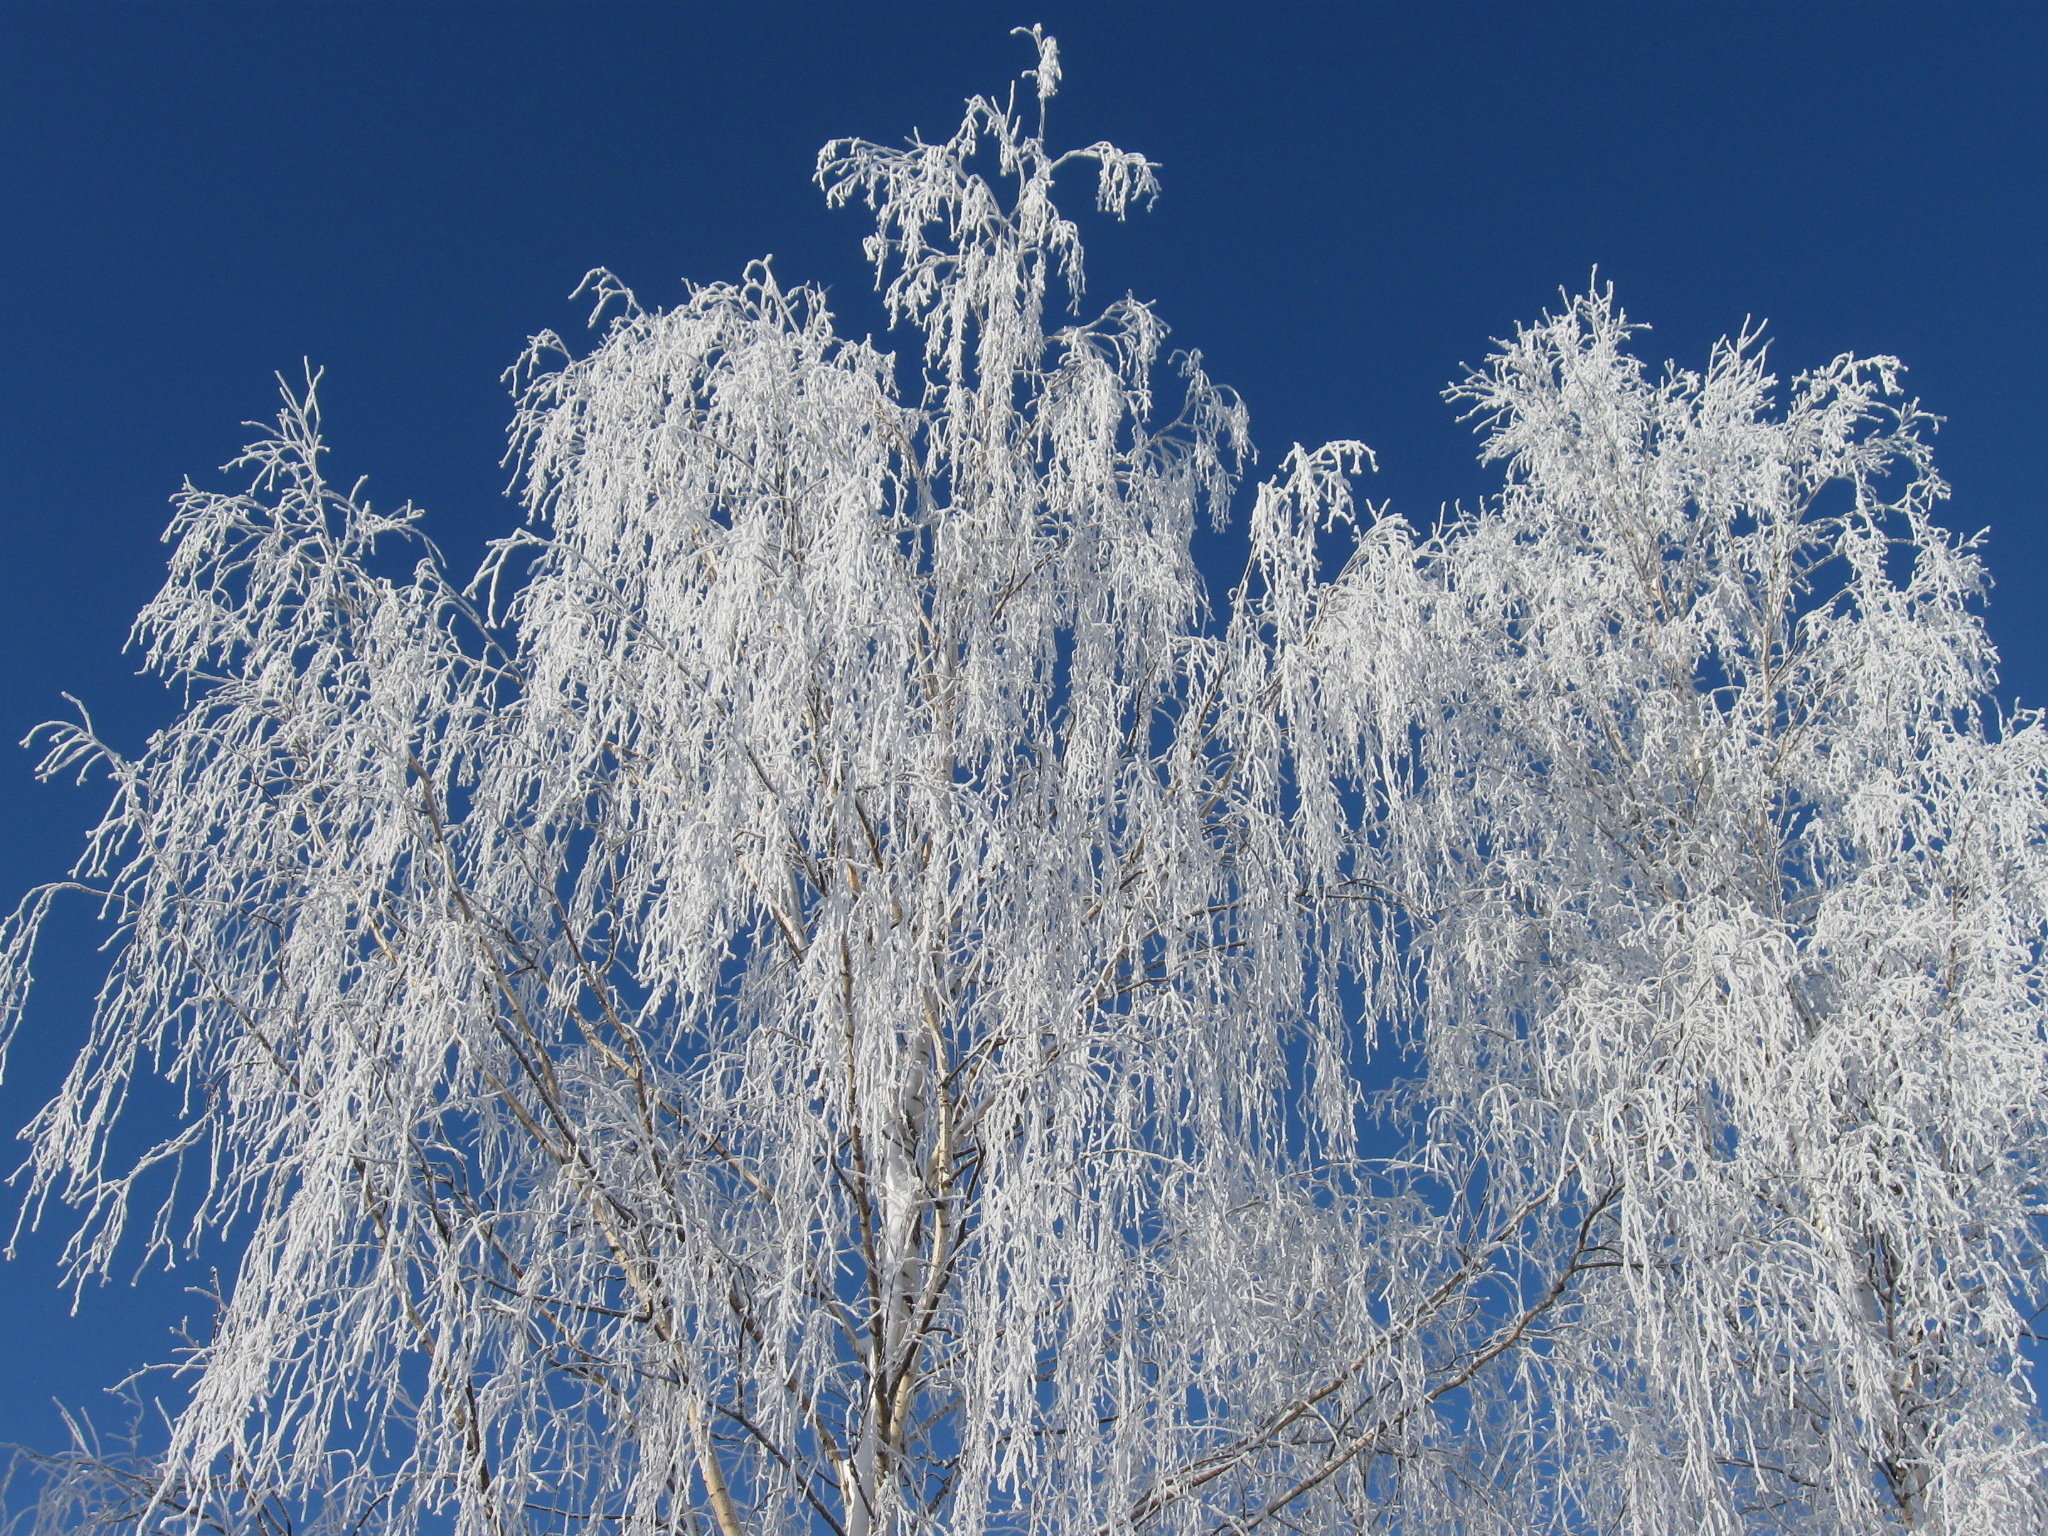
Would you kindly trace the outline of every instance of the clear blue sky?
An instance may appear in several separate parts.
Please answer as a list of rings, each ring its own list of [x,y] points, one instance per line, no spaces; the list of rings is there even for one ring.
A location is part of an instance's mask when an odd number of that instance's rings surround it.
[[[609,265],[653,303],[771,252],[784,279],[824,282],[851,331],[878,328],[854,212],[827,212],[808,175],[825,138],[947,133],[966,94],[995,90],[1032,60],[1008,28],[1041,20],[1060,38],[1069,84],[1053,106],[1052,137],[1075,145],[1106,138],[1161,162],[1165,196],[1128,226],[1086,221],[1096,299],[1136,291],[1246,397],[1266,465],[1294,442],[1360,436],[1382,456],[1372,494],[1419,521],[1491,485],[1438,390],[1597,266],[1649,332],[1643,349],[1690,364],[1747,317],[1767,318],[1784,373],[1851,351],[1899,354],[1926,406],[1949,418],[1937,444],[1956,527],[1987,527],[2008,696],[2048,701],[2048,533],[2041,466],[2048,400],[2048,6],[2030,5],[993,5],[53,4],[0,7],[0,782],[0,881],[10,893],[63,872],[100,796],[34,784],[12,740],[80,694],[115,741],[138,744],[170,703],[119,651],[130,618],[161,578],[166,500],[184,474],[210,485],[304,357],[323,367],[333,470],[386,505],[414,499],[459,568],[513,519],[499,462],[508,403],[497,377],[533,330],[581,323],[565,296],[589,266]],[[76,1318],[54,1280],[61,1212],[0,1273],[0,1440],[57,1441],[53,1397],[89,1406],[131,1366],[162,1355],[205,1265],[86,1292]],[[46,981],[0,1092],[0,1122],[24,1122],[84,1035],[91,957],[82,913],[42,966]],[[1216,570],[1233,564],[1228,534],[1208,547]]]

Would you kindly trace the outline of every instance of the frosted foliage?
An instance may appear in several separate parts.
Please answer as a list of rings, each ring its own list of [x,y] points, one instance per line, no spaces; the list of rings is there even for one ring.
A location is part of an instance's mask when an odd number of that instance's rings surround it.
[[[1087,159],[1112,214],[1153,195],[1153,167],[1106,144],[1055,159],[1042,142],[1058,58],[1040,37],[1035,133],[1014,104],[978,99],[945,143],[828,145],[820,185],[874,211],[869,253],[893,320],[924,336],[920,398],[901,399],[895,358],[837,337],[821,297],[761,267],[658,312],[596,273],[610,325],[585,357],[542,335],[515,373],[514,448],[529,517],[464,595],[413,525],[327,483],[311,386],[247,456],[248,492],[180,496],[170,578],[135,633],[183,711],[131,759],[82,726],[54,728],[45,771],[104,767],[115,797],[72,881],[31,894],[6,937],[5,1004],[20,1014],[36,930],[59,890],[95,892],[117,936],[88,1047],[29,1133],[31,1210],[57,1196],[84,1213],[69,1259],[81,1281],[143,1244],[168,1261],[224,1236],[241,1261],[147,1477],[85,1471],[139,1529],[775,1533],[1247,1531],[2021,1532],[2044,1524],[2042,1433],[2020,1350],[2042,1280],[2044,744],[2038,721],[1995,714],[1975,552],[1929,520],[1942,494],[1891,361],[1842,359],[1775,396],[1753,338],[1723,344],[1703,374],[1646,375],[1602,293],[1522,333],[1461,387],[1507,490],[1428,532],[1351,499],[1362,446],[1293,451],[1255,497],[1248,570],[1213,623],[1189,551],[1198,520],[1224,517],[1246,445],[1244,412],[1135,300],[1059,324],[1082,287],[1081,243],[1052,200],[1056,172]],[[185,1094],[175,1133],[137,1160],[122,1105],[149,1072]]]

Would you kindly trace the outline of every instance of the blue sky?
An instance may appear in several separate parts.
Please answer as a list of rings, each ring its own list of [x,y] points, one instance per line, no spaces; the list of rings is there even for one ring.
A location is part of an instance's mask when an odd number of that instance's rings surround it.
[[[588,267],[608,265],[653,303],[772,252],[783,280],[826,284],[847,331],[880,330],[853,211],[828,212],[808,175],[825,138],[947,133],[966,94],[997,89],[1032,60],[1008,28],[1041,20],[1061,41],[1067,76],[1050,135],[1073,145],[1106,138],[1160,162],[1165,196],[1128,225],[1084,221],[1095,300],[1137,292],[1247,400],[1264,465],[1298,441],[1362,437],[1383,465],[1367,493],[1421,522],[1493,485],[1439,390],[1499,337],[1599,271],[1649,331],[1641,350],[1691,364],[1748,317],[1767,320],[1784,374],[1849,351],[1898,354],[1926,407],[1948,418],[1937,444],[1957,528],[1987,527],[2008,699],[2048,700],[2048,298],[2048,10],[2036,5],[1290,5],[974,4],[935,5],[0,4],[0,646],[0,872],[10,893],[64,871],[99,794],[35,785],[12,741],[80,695],[113,740],[138,745],[171,704],[120,652],[129,619],[161,579],[166,500],[187,473],[205,486],[275,405],[274,373],[322,365],[332,470],[386,506],[413,499],[458,569],[514,520],[499,462],[509,403],[498,378],[533,330],[581,325],[567,294]],[[0,1441],[56,1442],[54,1397],[108,1411],[100,1390],[169,1347],[206,1265],[87,1291],[74,1318],[53,1266],[66,1221],[55,1212],[0,1276],[9,1343],[0,1377]],[[0,1122],[23,1123],[82,1039],[90,992],[91,928],[82,911],[49,951],[35,1008],[0,1087]],[[1213,570],[1235,565],[1229,533],[1204,548]]]

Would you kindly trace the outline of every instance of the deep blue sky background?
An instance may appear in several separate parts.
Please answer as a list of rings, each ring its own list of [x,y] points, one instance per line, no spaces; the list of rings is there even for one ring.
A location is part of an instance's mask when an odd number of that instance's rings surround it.
[[[1041,20],[1060,38],[1069,82],[1052,110],[1056,141],[1111,140],[1161,162],[1165,197],[1128,225],[1085,221],[1095,299],[1136,291],[1245,396],[1267,466],[1294,440],[1363,437],[1384,467],[1368,491],[1419,521],[1492,485],[1438,390],[1500,336],[1600,270],[1649,332],[1643,350],[1692,364],[1747,316],[1768,318],[1781,372],[1853,351],[1899,354],[1926,406],[1949,419],[1937,445],[1956,527],[1988,527],[2008,697],[2048,699],[2048,529],[2041,464],[2048,423],[2048,6],[1080,5],[1017,3],[799,6],[0,4],[0,784],[0,883],[10,893],[63,872],[100,795],[34,784],[12,740],[80,694],[115,741],[138,745],[170,703],[120,652],[129,619],[161,579],[166,499],[187,473],[206,486],[276,403],[272,373],[321,364],[334,477],[364,474],[379,505],[414,499],[460,569],[514,519],[499,465],[508,401],[497,378],[533,330],[581,325],[565,296],[589,266],[607,264],[653,303],[772,251],[783,280],[826,283],[849,331],[878,329],[856,212],[828,212],[809,179],[815,148],[830,136],[945,135],[968,93],[996,90],[1032,60],[1008,28]],[[55,1398],[107,1412],[100,1390],[169,1344],[204,1266],[87,1291],[75,1318],[53,1270],[61,1213],[0,1274],[0,1441],[57,1442]],[[22,1124],[83,1038],[91,956],[83,913],[50,949],[36,1006],[0,1089],[0,1123]],[[1205,556],[1232,568],[1235,534]]]

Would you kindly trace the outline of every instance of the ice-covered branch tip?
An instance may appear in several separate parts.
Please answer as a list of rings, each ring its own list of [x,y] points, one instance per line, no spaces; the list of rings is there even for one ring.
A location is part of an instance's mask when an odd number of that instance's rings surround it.
[[[1038,135],[1041,140],[1044,136],[1045,124],[1043,115],[1046,103],[1057,93],[1061,79],[1057,41],[1044,33],[1042,25],[1036,24],[1028,28],[1013,28],[1011,36],[1029,36],[1037,47],[1038,61],[1034,69],[1025,71],[1023,77],[1034,81],[1041,112]]]

